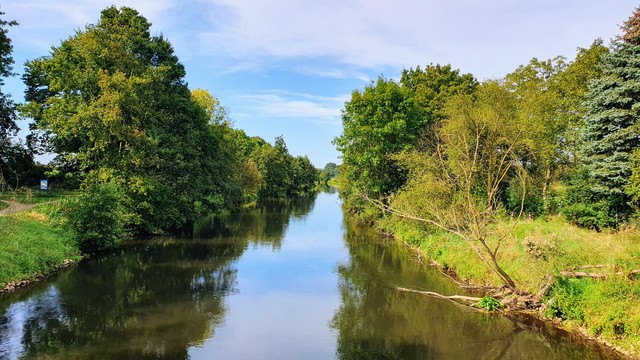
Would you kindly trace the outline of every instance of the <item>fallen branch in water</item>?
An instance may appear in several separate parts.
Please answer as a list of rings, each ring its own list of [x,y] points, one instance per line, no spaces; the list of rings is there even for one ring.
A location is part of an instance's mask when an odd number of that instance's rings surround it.
[[[494,295],[491,297],[498,299],[502,305],[510,310],[519,309],[532,309],[540,307],[540,301],[529,295],[521,296],[511,291],[507,291],[505,292]],[[403,292],[408,292],[420,294],[427,296],[451,301],[459,305],[470,306],[475,308],[482,298],[469,296],[457,295],[451,295],[449,296],[430,291],[424,291],[400,287],[396,287],[396,290]]]
[[[412,289],[401,287],[396,287],[397,291],[406,292],[417,293],[428,296],[438,298],[456,301],[462,301],[476,303],[482,299],[478,297],[465,296],[461,295],[454,295],[448,296],[440,294],[435,292],[427,291],[423,291]]]

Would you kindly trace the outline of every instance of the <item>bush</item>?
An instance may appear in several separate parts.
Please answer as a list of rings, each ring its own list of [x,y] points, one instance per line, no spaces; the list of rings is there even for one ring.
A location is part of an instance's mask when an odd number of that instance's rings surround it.
[[[492,297],[485,296],[478,302],[478,306],[488,311],[496,311],[500,309],[502,305],[499,300],[496,299]]]
[[[91,253],[112,248],[118,245],[125,234],[125,224],[126,214],[122,205],[122,195],[114,184],[108,183],[92,187],[85,193],[78,197],[66,200],[64,207],[65,226],[83,253]]]
[[[547,310],[547,315],[560,318],[566,320],[576,320],[582,322],[585,320],[585,314],[583,308],[583,294],[589,285],[591,280],[589,279],[569,279],[561,277],[556,279],[549,294],[550,301]]]

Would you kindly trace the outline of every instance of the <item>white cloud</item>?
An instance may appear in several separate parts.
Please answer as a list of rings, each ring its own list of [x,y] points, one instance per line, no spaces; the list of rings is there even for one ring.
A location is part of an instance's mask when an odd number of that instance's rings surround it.
[[[597,0],[579,0],[522,2],[513,0],[475,1],[470,0],[452,1],[397,0],[392,2],[381,0],[281,0],[277,1],[257,0],[209,0],[209,3],[225,7],[230,15],[223,24],[211,24],[211,30],[199,31],[198,40],[204,46],[240,59],[265,59],[269,61],[296,58],[303,59],[328,58],[333,65],[371,69],[398,69],[435,62],[446,63],[476,73],[481,77],[504,75],[535,56],[542,58],[558,55],[574,56],[576,46],[588,46],[592,40],[602,36],[606,39],[618,31],[617,25],[630,15],[636,5],[632,0],[621,0],[614,3]]]
[[[239,95],[240,101],[245,105],[242,107],[253,109],[253,113],[276,118],[291,118],[318,123],[339,124],[341,112],[344,102],[349,99],[349,95],[345,95],[332,97],[327,97],[308,94],[296,93],[280,90],[272,90],[251,94]]]

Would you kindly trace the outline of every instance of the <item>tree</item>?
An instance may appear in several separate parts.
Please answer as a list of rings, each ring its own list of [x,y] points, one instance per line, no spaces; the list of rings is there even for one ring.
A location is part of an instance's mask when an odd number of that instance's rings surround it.
[[[19,129],[16,123],[17,116],[16,111],[16,105],[9,94],[5,94],[3,90],[5,78],[14,75],[13,70],[13,65],[14,61],[12,55],[13,46],[11,40],[8,36],[8,32],[10,27],[18,25],[16,21],[7,21],[0,18],[0,192],[6,187],[19,187],[26,179],[28,183],[33,181],[33,177],[31,173],[35,168],[32,154],[27,151],[21,144],[15,142],[12,137],[16,135]],[[0,16],[4,16],[5,12],[0,12]]]
[[[228,110],[222,106],[218,98],[210,94],[206,89],[197,88],[190,91],[195,101],[203,107],[206,113],[210,120],[210,124],[216,124],[221,125],[225,124],[230,126],[231,122],[229,118]]]
[[[319,172],[313,165],[307,156],[299,156],[294,158],[293,159],[293,164],[292,187],[290,190],[290,195],[297,196],[302,196],[313,192],[316,188],[316,184],[319,178]]]
[[[319,175],[319,180],[322,184],[326,184],[332,179],[338,176],[338,165],[332,162],[328,162],[325,166],[321,171]]]
[[[352,93],[351,100],[346,103],[342,116],[343,130],[342,134],[334,139],[334,143],[342,154],[344,185],[341,193],[348,207],[359,212],[364,211],[365,204],[358,197],[358,193],[365,192],[376,198],[388,195],[402,186],[405,181],[405,174],[391,157],[392,154],[409,149],[414,143],[420,130],[430,119],[422,117],[421,110],[409,95],[408,90],[401,88],[396,82],[380,77],[377,81],[365,87],[363,91],[356,90]]]
[[[522,159],[531,177],[532,185],[527,205],[528,210],[536,211],[537,203],[541,203],[539,210],[550,212],[549,190],[553,182],[559,181],[560,177],[570,172],[578,158],[577,153],[578,135],[582,128],[582,117],[585,112],[582,102],[590,80],[600,77],[602,70],[600,57],[609,51],[598,38],[588,49],[579,49],[575,60],[568,63],[563,56],[544,61],[534,58],[527,65],[518,67],[515,71],[505,77],[506,86],[517,95],[519,114],[529,124],[530,132],[535,139],[535,146],[527,159]],[[520,196],[516,196],[516,204]]]
[[[259,193],[259,198],[263,199],[270,198],[283,198],[287,196],[293,184],[292,173],[293,175],[293,158],[289,153],[283,137],[279,136],[275,140],[274,146],[263,146],[259,149],[256,159],[257,166],[262,176],[263,181],[263,185]]]
[[[500,214],[500,191],[512,177],[524,187],[526,172],[520,160],[522,154],[530,151],[531,143],[527,130],[528,124],[519,119],[515,95],[496,82],[491,81],[482,84],[474,95],[460,94],[452,97],[447,103],[445,110],[447,117],[438,131],[435,152],[422,152],[412,151],[399,154],[395,157],[408,171],[408,182],[396,195],[390,198],[387,206],[384,201],[372,200],[377,205],[395,215],[424,223],[428,225],[454,234],[462,238],[494,274],[509,288],[515,289],[516,284],[499,264],[498,251],[507,234],[494,233],[491,226]]]
[[[406,173],[393,159],[393,154],[417,148],[433,150],[434,135],[438,122],[443,118],[442,109],[448,98],[458,93],[467,94],[473,92],[478,82],[469,74],[460,75],[459,70],[452,70],[451,66],[429,65],[423,71],[420,67],[403,71],[400,83],[381,77],[361,91],[354,91],[350,101],[346,103],[342,116],[343,133],[333,141],[342,154],[343,163],[341,169],[341,194],[348,208],[358,213],[368,213],[363,217],[374,217],[380,215],[370,211],[358,194],[365,193],[374,198],[383,198],[398,190],[406,182]]]
[[[50,55],[27,62],[24,76],[27,104],[22,108],[24,115],[33,118],[38,129],[49,134],[50,144],[64,161],[77,163],[83,175],[85,188],[95,183],[113,182],[122,188],[125,207],[138,217],[135,221],[141,230],[146,232],[181,226],[205,212],[223,209],[229,202],[225,191],[231,176],[225,156],[222,133],[207,126],[211,118],[192,96],[184,81],[185,71],[175,55],[170,43],[161,36],[150,36],[150,23],[133,9],[124,7],[120,9],[112,6],[102,11],[99,23],[88,26],[52,49]]]
[[[625,192],[632,172],[630,158],[633,150],[640,146],[640,132],[637,119],[640,114],[640,72],[637,63],[640,56],[640,41],[637,37],[638,31],[638,18],[640,10],[636,9],[633,15],[622,27],[624,33],[613,46],[613,51],[603,57],[604,68],[602,77],[591,83],[585,102],[586,110],[582,152],[582,161],[590,178],[589,183],[590,203],[598,204],[607,215],[618,220],[630,215],[629,195]]]

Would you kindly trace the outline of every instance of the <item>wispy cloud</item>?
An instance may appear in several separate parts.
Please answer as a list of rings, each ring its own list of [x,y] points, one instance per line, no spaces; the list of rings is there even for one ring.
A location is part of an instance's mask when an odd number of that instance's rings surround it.
[[[315,123],[334,124],[339,124],[341,112],[344,102],[348,100],[349,95],[329,97],[300,93],[296,93],[280,90],[270,90],[257,93],[240,95],[240,101],[244,103],[244,107],[253,109],[253,113],[266,115],[275,118],[294,118],[303,121],[310,121]]]
[[[543,58],[559,55],[573,56],[576,46],[587,46],[596,38],[618,32],[616,24],[625,19],[620,16],[620,9],[627,8],[626,12],[630,14],[636,4],[631,0],[622,0],[616,4],[617,12],[611,11],[612,4],[596,0],[542,0],[534,2],[519,2],[511,0],[475,1],[471,0],[451,1],[398,0],[392,2],[381,0],[281,0],[277,1],[257,0],[208,0],[209,4],[224,7],[229,15],[224,24],[211,22],[210,29],[198,32],[200,46],[239,59],[262,59],[268,63],[284,59],[302,59],[327,58],[324,63],[337,70],[364,69],[378,71],[403,68],[431,63],[448,63],[483,77],[502,76],[535,56]],[[341,77],[345,74],[339,71],[309,72],[310,75]]]

